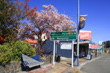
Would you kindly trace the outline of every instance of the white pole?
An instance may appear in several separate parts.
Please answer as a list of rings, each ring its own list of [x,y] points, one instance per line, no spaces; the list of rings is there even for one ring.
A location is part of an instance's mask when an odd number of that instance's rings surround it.
[[[73,67],[74,55],[74,41],[72,39],[72,67]]]
[[[55,63],[55,42],[54,40],[53,52],[53,66]]]
[[[77,56],[79,56],[79,0],[78,1],[78,11],[77,24]]]
[[[97,58],[98,56],[98,48],[97,50]]]
[[[55,47],[56,47],[55,49],[55,53],[57,53],[57,45],[57,43]]]

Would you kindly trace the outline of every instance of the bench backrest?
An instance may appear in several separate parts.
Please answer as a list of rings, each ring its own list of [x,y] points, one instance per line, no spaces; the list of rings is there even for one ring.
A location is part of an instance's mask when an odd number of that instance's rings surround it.
[[[40,61],[37,60],[37,56],[36,59],[30,57],[22,53],[22,61],[23,61],[25,65],[35,63]]]
[[[31,57],[34,59],[40,62],[41,62],[40,57],[40,55],[35,55],[37,56]]]

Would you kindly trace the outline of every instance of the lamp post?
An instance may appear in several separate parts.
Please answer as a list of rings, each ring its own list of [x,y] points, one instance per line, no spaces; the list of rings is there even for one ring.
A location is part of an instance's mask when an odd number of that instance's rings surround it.
[[[79,56],[79,0],[78,1],[78,9],[77,22],[77,56]]]

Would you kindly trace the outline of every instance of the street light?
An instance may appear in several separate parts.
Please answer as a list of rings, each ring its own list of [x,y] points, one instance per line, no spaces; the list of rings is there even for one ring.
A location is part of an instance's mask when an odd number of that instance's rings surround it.
[[[79,56],[79,0],[78,1],[78,9],[77,22],[77,56]]]

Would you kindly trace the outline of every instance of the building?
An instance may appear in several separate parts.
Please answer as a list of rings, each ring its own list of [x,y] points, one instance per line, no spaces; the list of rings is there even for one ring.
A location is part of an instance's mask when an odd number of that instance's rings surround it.
[[[36,40],[28,39],[23,39],[28,42],[29,42],[32,47],[35,48],[37,47],[37,44],[36,46],[37,42]]]

